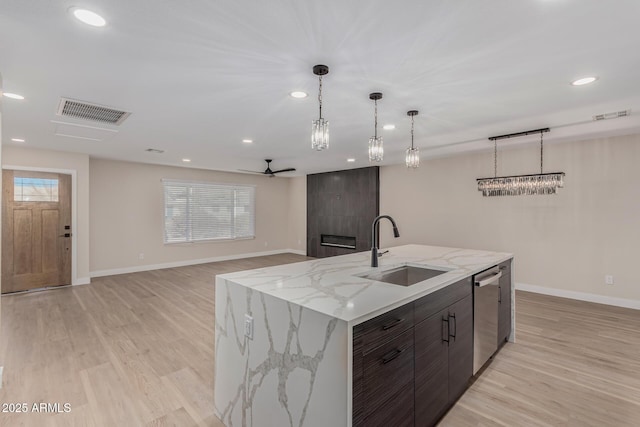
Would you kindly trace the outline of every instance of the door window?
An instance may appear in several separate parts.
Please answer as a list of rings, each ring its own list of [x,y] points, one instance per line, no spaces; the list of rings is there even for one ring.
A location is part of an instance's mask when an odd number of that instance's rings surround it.
[[[25,177],[14,177],[14,201],[23,202],[58,202],[58,179],[35,178]]]

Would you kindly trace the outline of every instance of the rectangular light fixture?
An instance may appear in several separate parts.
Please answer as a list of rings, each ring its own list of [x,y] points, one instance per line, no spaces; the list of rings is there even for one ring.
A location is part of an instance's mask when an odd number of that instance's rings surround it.
[[[477,179],[478,189],[484,197],[501,196],[530,195],[537,195],[556,194],[558,189],[564,187],[564,172],[543,173],[543,134],[550,131],[549,127],[540,129],[510,134],[491,137],[488,139],[494,142],[494,177],[482,178]],[[540,173],[536,174],[514,175],[497,177],[497,140],[529,135],[540,133]]]

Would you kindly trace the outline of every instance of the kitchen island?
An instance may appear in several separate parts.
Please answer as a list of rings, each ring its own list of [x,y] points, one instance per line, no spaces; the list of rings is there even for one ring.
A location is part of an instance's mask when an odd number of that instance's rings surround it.
[[[391,313],[406,312],[409,306],[413,323],[413,304],[458,287],[466,280],[470,284],[471,276],[511,259],[512,254],[475,250],[416,245],[407,245],[392,248],[379,259],[379,268],[370,268],[370,253],[366,252],[216,276],[215,303],[216,330],[215,389],[215,413],[226,426],[357,426],[358,401],[353,397],[363,388],[356,378],[364,368],[360,366],[355,353],[368,350],[354,347],[354,330],[356,338],[362,325],[376,324]],[[366,276],[404,266],[425,267],[444,272],[436,276],[409,286],[385,283]],[[413,332],[403,326],[401,340],[411,337],[411,344],[394,351],[404,359],[409,352],[401,353],[409,347],[413,356]],[[509,338],[513,341],[513,289],[509,287],[511,316]],[[382,360],[388,368],[386,358],[393,360],[394,355],[382,354]],[[411,355],[411,388],[413,397],[413,359]],[[468,307],[466,316],[472,316],[472,306]],[[383,381],[379,386],[390,389]]]

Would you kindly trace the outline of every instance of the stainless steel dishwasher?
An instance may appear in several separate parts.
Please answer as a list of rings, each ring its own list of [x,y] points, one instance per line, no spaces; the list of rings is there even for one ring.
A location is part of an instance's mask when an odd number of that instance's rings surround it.
[[[498,320],[499,298],[499,280],[502,275],[498,265],[473,276],[474,288],[474,353],[473,372],[475,375],[478,371],[497,350],[498,344]]]

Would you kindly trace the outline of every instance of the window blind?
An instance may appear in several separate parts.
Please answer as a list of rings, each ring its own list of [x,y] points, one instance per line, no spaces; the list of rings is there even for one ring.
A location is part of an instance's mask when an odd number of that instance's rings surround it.
[[[163,180],[164,192],[164,243],[195,242],[199,241],[243,239],[255,237],[255,186]]]

